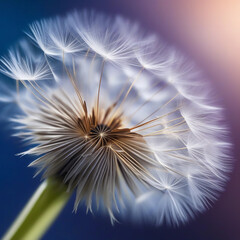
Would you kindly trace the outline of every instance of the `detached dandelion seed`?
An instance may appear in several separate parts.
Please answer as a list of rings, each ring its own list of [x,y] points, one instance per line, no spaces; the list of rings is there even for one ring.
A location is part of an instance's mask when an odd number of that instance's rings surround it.
[[[212,87],[205,79],[204,75],[190,60],[174,47],[168,45],[154,35],[145,36],[137,24],[132,24],[119,17],[114,19],[95,12],[82,11],[72,13],[66,16],[45,20],[31,24],[27,34],[29,38],[20,50],[11,49],[8,56],[2,58],[1,72],[20,82],[20,89],[25,88],[29,94],[19,90],[18,107],[22,111],[22,115],[12,116],[12,120],[19,126],[16,135],[27,141],[32,147],[22,154],[38,156],[31,164],[44,179],[56,178],[65,186],[69,192],[76,191],[75,211],[80,202],[85,202],[87,209],[92,211],[96,208],[106,209],[112,222],[119,218],[129,217],[134,221],[147,220],[155,224],[165,223],[175,225],[186,222],[200,212],[204,211],[218,196],[223,189],[228,173],[231,169],[231,161],[228,153],[230,146],[227,129],[224,123],[223,110],[216,103]],[[34,58],[25,54],[30,48]]]

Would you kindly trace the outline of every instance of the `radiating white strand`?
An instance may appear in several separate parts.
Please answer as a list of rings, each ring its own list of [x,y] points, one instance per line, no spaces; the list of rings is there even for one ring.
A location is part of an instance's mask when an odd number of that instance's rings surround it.
[[[10,50],[7,57],[2,57],[0,61],[2,64],[2,66],[0,66],[0,71],[9,77],[14,79],[17,80],[23,80],[23,81],[27,80],[31,81],[36,80],[40,80],[47,79],[51,78],[51,74],[49,69],[48,66],[41,55],[37,59],[29,58],[26,56],[22,56],[22,54],[17,50],[12,50],[14,49]]]
[[[75,12],[68,17],[69,25],[72,26],[72,30],[85,42],[86,46],[101,56],[105,59],[113,62],[119,64],[128,61],[133,58],[134,50],[136,43],[132,41],[132,39],[125,36],[120,35],[116,29],[112,19],[100,14],[96,14],[92,10],[92,12],[83,11],[81,12]]]

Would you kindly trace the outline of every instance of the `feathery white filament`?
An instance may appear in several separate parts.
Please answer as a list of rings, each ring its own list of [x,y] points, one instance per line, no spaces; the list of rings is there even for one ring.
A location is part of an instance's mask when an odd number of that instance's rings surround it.
[[[48,79],[51,75],[50,71],[48,66],[41,55],[36,58],[30,57],[26,55],[22,55],[17,49],[16,51],[10,50],[9,53],[8,57],[3,57],[1,60],[2,66],[0,67],[0,71],[11,78],[15,79],[16,80],[30,80],[28,81],[37,80]]]

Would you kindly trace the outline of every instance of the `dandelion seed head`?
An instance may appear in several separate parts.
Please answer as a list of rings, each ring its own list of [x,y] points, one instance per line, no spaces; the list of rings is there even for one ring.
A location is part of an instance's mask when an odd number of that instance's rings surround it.
[[[119,17],[113,18],[94,12],[83,11],[74,12],[64,17],[58,17],[39,21],[32,24],[26,38],[18,48],[10,50],[8,56],[1,58],[0,71],[17,82],[17,89],[11,89],[1,82],[0,100],[15,104],[21,113],[16,116],[16,110],[12,114],[12,119],[17,125],[17,135],[29,143],[30,147],[23,155],[28,154],[37,158],[29,165],[36,168],[36,174],[42,174],[43,178],[57,177],[72,191],[76,191],[75,211],[81,202],[85,202],[87,209],[91,211],[96,208],[106,209],[112,222],[117,218],[129,218],[135,221],[147,221],[159,225],[165,223],[172,225],[184,223],[209,207],[223,190],[228,174],[231,170],[231,160],[228,153],[231,146],[228,139],[228,132],[224,119],[224,111],[216,102],[213,88],[204,75],[188,57],[156,36],[143,33],[139,25]]]

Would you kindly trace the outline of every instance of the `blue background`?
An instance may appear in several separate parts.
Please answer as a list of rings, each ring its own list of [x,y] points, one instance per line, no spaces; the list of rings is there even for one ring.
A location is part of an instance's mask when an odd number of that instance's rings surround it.
[[[72,213],[74,196],[71,199],[59,217],[50,229],[45,235],[43,239],[48,240],[56,239],[61,240],[72,239],[70,240],[80,239],[129,240],[155,239],[168,240],[174,239],[191,240],[236,240],[240,239],[240,186],[239,162],[235,162],[236,166],[226,190],[212,208],[204,214],[198,216],[196,220],[191,222],[185,226],[179,228],[140,226],[131,225],[124,223],[116,224],[112,226],[108,218],[97,215],[86,214],[84,209],[80,209],[77,214]],[[113,14],[117,13],[138,21],[146,28],[151,29],[158,32],[170,41],[174,41],[178,44],[177,40],[172,38],[171,32],[164,28],[164,23],[159,23],[156,15],[151,15],[150,6],[146,9],[143,1],[134,0],[136,4],[131,4],[124,0],[120,1],[107,0],[101,1],[89,1],[58,0],[28,1],[0,1],[0,31],[1,35],[0,40],[0,55],[4,54],[8,48],[23,36],[22,30],[26,29],[27,25],[33,21],[46,17],[58,14],[64,14],[69,11],[74,9],[91,8]],[[32,159],[26,157],[20,158],[14,155],[23,150],[23,144],[17,139],[10,136],[13,132],[7,122],[0,122],[0,215],[0,237],[5,232],[11,223],[35,190],[39,185],[40,178],[33,178],[34,170],[26,167]],[[228,113],[227,117],[233,133],[232,139],[235,144],[235,149],[239,149],[239,124],[236,120],[235,112],[230,109],[230,100],[223,99],[227,108]],[[234,159],[239,158],[239,152],[234,155]]]

